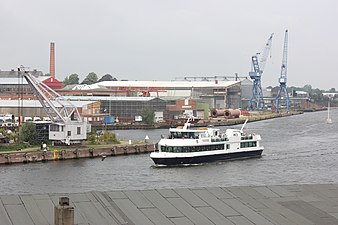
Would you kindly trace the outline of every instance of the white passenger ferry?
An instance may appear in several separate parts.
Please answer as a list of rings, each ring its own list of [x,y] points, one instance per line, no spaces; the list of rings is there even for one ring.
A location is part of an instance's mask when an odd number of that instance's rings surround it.
[[[260,157],[264,148],[264,147],[260,145],[261,136],[257,134],[248,134],[243,132],[243,129],[247,121],[246,120],[241,129],[228,129],[222,134],[219,129],[211,127],[191,129],[190,124],[190,119],[184,124],[184,127],[170,128],[168,138],[162,138],[158,144],[158,149],[149,155],[156,165],[165,165],[169,166],[174,165],[184,165],[199,164],[209,162],[228,160],[243,158]]]

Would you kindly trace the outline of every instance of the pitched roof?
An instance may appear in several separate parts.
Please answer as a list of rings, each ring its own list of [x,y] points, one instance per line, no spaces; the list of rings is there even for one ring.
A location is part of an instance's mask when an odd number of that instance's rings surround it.
[[[0,69],[0,78],[16,78],[20,75],[18,75],[18,71],[17,71],[13,69],[14,70],[8,71],[1,71]],[[38,77],[43,76],[43,72],[42,71],[32,70],[34,71],[30,71],[28,72],[34,76],[34,77]]]

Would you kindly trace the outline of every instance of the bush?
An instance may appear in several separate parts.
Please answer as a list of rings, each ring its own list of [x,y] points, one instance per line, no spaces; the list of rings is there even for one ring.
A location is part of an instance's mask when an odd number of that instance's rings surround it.
[[[96,143],[96,139],[97,139],[96,133],[91,132],[91,134],[90,132],[87,136],[87,141],[90,143],[88,144],[92,144],[92,145]]]
[[[116,144],[121,143],[117,140],[116,135],[116,134],[112,132],[107,131],[103,131],[105,132],[99,137],[99,141],[102,143],[109,144]]]
[[[20,140],[24,142],[27,142],[32,145],[38,144],[36,128],[35,124],[31,123],[24,123],[21,128],[20,133],[19,131]]]
[[[21,144],[1,144],[0,147],[0,152],[3,151],[14,151],[27,148],[32,147],[32,146],[28,144],[23,143]]]

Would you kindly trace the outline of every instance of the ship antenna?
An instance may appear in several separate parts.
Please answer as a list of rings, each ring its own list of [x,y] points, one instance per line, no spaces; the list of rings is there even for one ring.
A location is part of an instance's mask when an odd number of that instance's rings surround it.
[[[247,118],[242,126],[241,130],[240,131],[242,134],[243,132],[243,130],[248,121],[248,120]]]

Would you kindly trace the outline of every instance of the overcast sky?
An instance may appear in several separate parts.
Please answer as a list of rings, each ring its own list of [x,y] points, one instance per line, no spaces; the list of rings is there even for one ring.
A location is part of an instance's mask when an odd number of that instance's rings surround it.
[[[268,61],[262,79],[263,86],[278,86],[285,28],[289,30],[288,73],[288,86],[302,86],[310,84],[321,89],[338,88],[338,0],[332,0],[238,0],[234,1],[218,0],[133,0],[97,0],[93,1],[73,0],[1,0],[0,5],[0,70],[9,70],[21,64],[48,73],[49,69],[49,43],[55,41],[56,61],[56,76],[60,80],[73,73],[79,74],[81,80],[90,72],[94,72],[100,77],[108,72],[119,79],[140,80],[170,80],[176,77],[191,76],[239,75],[247,76],[251,68],[251,56],[257,52],[262,52],[269,35],[274,32],[271,57]]]

